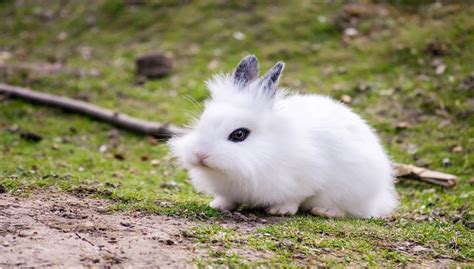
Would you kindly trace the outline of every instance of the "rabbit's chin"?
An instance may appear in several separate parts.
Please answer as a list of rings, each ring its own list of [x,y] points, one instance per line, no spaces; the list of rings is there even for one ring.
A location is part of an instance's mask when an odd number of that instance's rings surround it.
[[[232,169],[225,167],[214,166],[211,164],[207,166],[198,165],[200,166],[194,166],[189,169],[186,169],[191,178],[191,179],[196,178],[215,184],[237,183],[241,184],[245,184],[245,182],[250,183],[254,179],[245,174],[237,170]]]
[[[196,163],[198,164],[190,164],[182,166],[188,171],[191,176],[207,178],[214,178],[212,179],[219,178],[218,182],[227,181],[233,181],[237,178],[241,178],[242,176],[240,172],[230,170],[228,167],[222,167],[212,162],[208,161],[202,164]]]

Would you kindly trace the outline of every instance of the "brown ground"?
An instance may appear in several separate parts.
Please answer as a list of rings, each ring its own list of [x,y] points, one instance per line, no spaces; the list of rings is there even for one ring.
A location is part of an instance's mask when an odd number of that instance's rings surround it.
[[[0,193],[0,268],[15,266],[20,267],[89,267],[93,266],[106,267],[113,265],[120,267],[193,268],[193,259],[206,259],[209,248],[215,251],[227,251],[221,244],[203,245],[193,240],[192,226],[213,223],[236,229],[242,233],[253,233],[259,227],[281,221],[285,217],[257,217],[251,213],[243,215],[239,212],[228,212],[224,218],[215,220],[199,221],[155,215],[140,212],[126,213],[111,213],[106,209],[113,203],[108,200],[98,200],[76,196],[62,192],[47,190],[49,191],[37,191],[29,197],[19,197],[4,193]],[[271,254],[247,249],[232,249],[233,252],[249,260],[270,258]],[[409,248],[407,254],[419,252],[417,244],[407,243],[395,247],[399,250]],[[429,267],[436,265],[448,266],[452,260],[433,260],[422,264]],[[422,251],[429,250],[423,247]]]
[[[119,265],[121,267],[144,267],[157,266],[169,268],[193,267],[192,262],[194,258],[206,258],[207,251],[196,243],[187,235],[192,227],[203,223],[185,219],[154,215],[139,212],[131,213],[110,213],[106,209],[112,202],[105,200],[96,200],[53,191],[38,191],[27,198],[14,196],[6,193],[0,194],[0,267],[10,266],[33,267],[55,266],[70,267],[79,267]],[[277,221],[281,218],[260,219],[247,217],[237,212],[217,222],[222,225],[233,226],[244,232],[249,232],[266,223]],[[239,254],[250,259],[258,258],[258,254],[241,249]]]
[[[201,254],[199,250],[193,251],[192,242],[181,235],[182,231],[190,226],[190,221],[183,219],[175,219],[163,216],[147,215],[141,213],[127,214],[110,214],[105,210],[109,202],[101,200],[96,200],[57,193],[37,193],[28,198],[21,198],[6,194],[0,194],[0,266],[59,266],[69,267],[73,266],[108,265],[119,264],[123,266],[141,266],[160,265],[166,267],[192,267],[189,263],[192,258]]]

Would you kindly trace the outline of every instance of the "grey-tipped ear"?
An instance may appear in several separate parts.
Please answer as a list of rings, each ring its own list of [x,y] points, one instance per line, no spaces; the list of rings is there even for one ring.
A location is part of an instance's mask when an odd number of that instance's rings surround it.
[[[265,78],[267,78],[272,81],[275,85],[277,85],[279,78],[283,70],[285,65],[284,62],[280,62],[277,62],[268,72],[265,76]]]
[[[247,85],[258,77],[259,73],[258,61],[256,57],[254,55],[250,55],[243,58],[237,67],[234,73],[234,83],[239,86],[243,87]]]
[[[283,62],[277,62],[267,73],[261,80],[261,86],[266,95],[270,96],[274,96],[276,92],[279,79],[285,65]]]

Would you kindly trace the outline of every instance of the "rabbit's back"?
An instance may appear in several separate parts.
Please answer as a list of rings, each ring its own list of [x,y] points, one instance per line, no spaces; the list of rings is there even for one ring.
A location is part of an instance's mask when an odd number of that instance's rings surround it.
[[[295,130],[294,139],[306,144],[305,152],[303,154],[307,156],[306,168],[301,170],[306,176],[315,177],[310,179],[325,199],[352,215],[363,216],[382,215],[378,212],[390,211],[395,203],[393,194],[393,175],[390,161],[382,146],[374,132],[364,120],[344,105],[328,97],[315,95],[296,95],[280,100],[277,104],[277,111],[291,123],[291,128]],[[388,205],[384,205],[380,200],[387,200]],[[391,207],[385,210],[379,207]]]

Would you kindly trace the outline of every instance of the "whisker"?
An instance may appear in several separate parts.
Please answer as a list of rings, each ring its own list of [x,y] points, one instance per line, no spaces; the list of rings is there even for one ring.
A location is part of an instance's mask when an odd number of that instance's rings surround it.
[[[186,95],[185,98],[191,103],[192,103],[199,112],[202,112],[203,108],[204,110],[204,106],[203,104],[199,102],[190,95]]]

